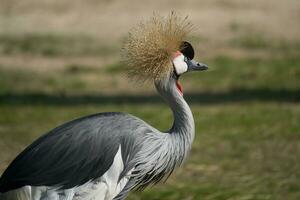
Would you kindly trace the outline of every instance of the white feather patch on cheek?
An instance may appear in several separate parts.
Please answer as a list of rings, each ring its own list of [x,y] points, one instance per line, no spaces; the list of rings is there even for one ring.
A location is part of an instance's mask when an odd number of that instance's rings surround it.
[[[173,59],[173,65],[174,63],[175,70],[178,75],[182,74],[186,72],[188,68],[187,64],[184,60],[184,58],[183,54],[181,54],[177,56]]]

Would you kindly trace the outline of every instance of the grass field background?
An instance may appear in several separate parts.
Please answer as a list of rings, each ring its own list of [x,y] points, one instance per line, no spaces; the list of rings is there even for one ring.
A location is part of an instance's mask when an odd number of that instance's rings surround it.
[[[118,111],[134,114],[161,130],[167,130],[172,124],[171,111],[158,96],[151,84],[140,85],[128,80],[120,60],[120,49],[128,31],[139,21],[152,15],[153,10],[166,15],[172,9],[189,16],[196,28],[190,38],[196,49],[196,59],[209,65],[209,71],[184,75],[181,79],[185,98],[192,108],[196,125],[196,136],[190,156],[185,165],[176,171],[166,183],[160,184],[141,193],[130,193],[129,200],[215,200],[255,200],[263,200],[300,199],[300,25],[300,4],[298,0],[251,1],[223,0],[201,1],[152,1],[146,4],[139,1],[108,1],[84,0],[64,1],[37,0],[19,1],[0,0],[0,170],[0,174],[17,154],[40,135],[65,122],[81,116],[99,112]]]

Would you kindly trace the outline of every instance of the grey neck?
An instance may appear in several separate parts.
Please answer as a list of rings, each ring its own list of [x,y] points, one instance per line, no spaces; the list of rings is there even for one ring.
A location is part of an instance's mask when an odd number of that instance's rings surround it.
[[[154,128],[153,132],[149,132],[147,137],[144,137],[142,142],[143,147],[136,157],[134,163],[139,163],[135,169],[136,173],[134,182],[135,186],[145,187],[151,183],[156,183],[165,177],[167,178],[173,171],[177,165],[181,165],[187,156],[194,138],[194,132],[195,132],[193,115],[188,105],[176,87],[176,77],[168,77],[163,80],[155,81],[155,85],[157,90],[162,97],[168,104],[173,111],[174,121],[173,125],[167,133],[160,133]],[[151,159],[144,159],[149,158]]]
[[[172,76],[162,80],[155,82],[156,89],[162,97],[168,104],[172,110],[174,118],[174,122],[172,127],[169,131],[170,136],[177,144],[182,147],[184,151],[184,158],[189,150],[190,150],[194,137],[195,132],[195,128],[194,119],[191,111],[188,105],[178,90],[176,86],[176,78]]]

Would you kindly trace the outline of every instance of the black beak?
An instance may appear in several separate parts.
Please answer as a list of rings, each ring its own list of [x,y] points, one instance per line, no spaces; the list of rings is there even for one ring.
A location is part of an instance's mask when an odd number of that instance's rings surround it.
[[[206,64],[195,62],[197,61],[191,60],[187,60],[186,62],[188,66],[188,71],[203,71],[208,69],[208,66]]]

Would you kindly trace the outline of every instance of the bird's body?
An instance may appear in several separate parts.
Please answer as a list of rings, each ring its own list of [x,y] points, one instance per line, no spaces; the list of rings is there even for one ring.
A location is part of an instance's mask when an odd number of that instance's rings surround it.
[[[184,46],[181,53],[177,51],[173,64],[174,68],[168,76],[161,77],[154,81],[157,91],[170,107],[173,113],[174,121],[169,131],[161,132],[140,119],[131,115],[123,113],[104,113],[96,114],[77,119],[60,126],[40,137],[15,158],[2,175],[0,179],[0,200],[120,200],[125,198],[129,191],[136,189],[142,189],[150,184],[154,184],[169,176],[175,168],[184,161],[191,147],[195,132],[193,115],[188,105],[183,98],[181,86],[178,81],[180,75],[190,70],[205,70],[207,67],[192,60],[194,52],[191,46]],[[189,54],[185,55],[185,48],[189,48]]]
[[[103,199],[122,199],[133,186],[143,187],[160,180],[166,175],[170,174],[177,165],[181,164],[190,148],[194,135],[194,123],[191,111],[176,87],[174,80],[170,77],[170,80],[162,85],[157,83],[158,91],[162,94],[165,100],[170,104],[174,114],[174,123],[170,131],[166,133],[162,133],[145,122],[131,115],[123,113],[101,113],[85,117],[69,122],[54,129],[31,144],[15,159],[2,176],[0,180],[0,191],[8,196],[18,193],[29,196],[34,200],[41,200],[45,198],[82,200]],[[11,195],[9,191],[14,191]]]
[[[114,191],[108,191],[103,183],[110,184],[114,184],[117,190],[118,177],[124,169],[124,164],[131,164],[124,161],[120,162],[120,151],[122,151],[124,158],[129,156],[129,153],[136,154],[135,149],[139,148],[138,145],[134,146],[133,143],[138,144],[139,136],[142,136],[148,129],[143,122],[129,115],[118,113],[104,113],[84,117],[70,122],[56,128],[40,138],[23,151],[13,162],[2,176],[0,184],[1,192],[5,192],[27,186],[23,190],[29,192],[32,199],[41,199],[47,196],[56,196],[56,194],[63,197],[70,193],[75,197],[84,199],[86,195],[83,193],[92,193],[85,191],[95,188],[94,196],[97,196],[97,190],[103,190],[109,194],[106,195],[113,195]],[[105,173],[109,173],[111,167],[111,172],[117,179],[106,180]],[[129,132],[129,127],[133,127],[142,134],[134,136],[134,132]],[[126,172],[122,178],[126,179]]]

